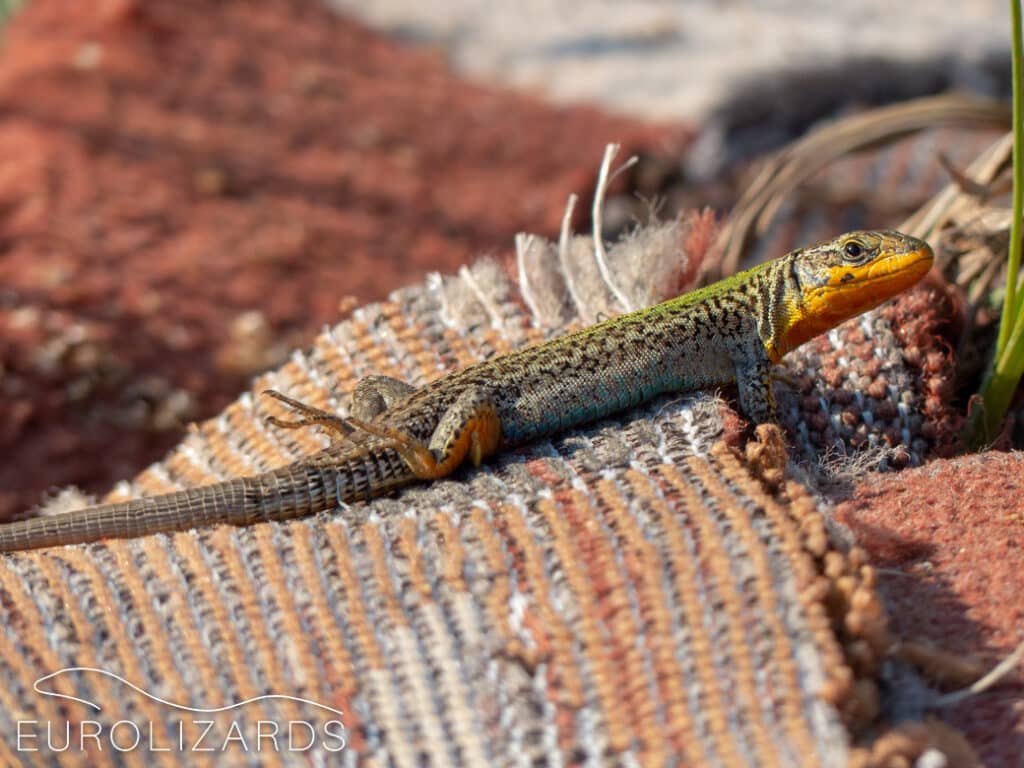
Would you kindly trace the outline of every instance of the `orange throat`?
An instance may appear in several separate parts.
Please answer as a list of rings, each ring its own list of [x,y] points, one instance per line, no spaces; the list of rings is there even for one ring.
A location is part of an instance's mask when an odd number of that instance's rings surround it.
[[[933,260],[931,248],[926,247],[908,252],[881,254],[867,264],[856,267],[843,266],[832,268],[827,282],[806,292],[801,303],[791,304],[772,357],[779,358],[809,340],[877,306],[918,282],[930,270]]]

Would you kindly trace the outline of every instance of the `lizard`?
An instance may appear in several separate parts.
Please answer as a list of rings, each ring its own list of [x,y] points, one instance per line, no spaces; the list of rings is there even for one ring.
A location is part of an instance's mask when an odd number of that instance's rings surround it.
[[[851,231],[816,247],[801,248],[718,282],[637,311],[612,318],[570,334],[471,365],[418,387],[380,374],[362,379],[354,388],[348,417],[320,410],[270,389],[264,393],[286,404],[299,418],[266,417],[271,424],[286,429],[320,426],[335,435],[327,449],[269,472],[164,494],[17,521],[0,526],[0,552],[131,537],[219,524],[244,525],[267,520],[280,520],[331,510],[342,504],[386,494],[413,483],[446,477],[467,461],[476,466],[497,452],[623,411],[665,393],[690,391],[736,383],[739,408],[754,424],[774,420],[773,367],[789,350],[876,306],[917,282],[931,268],[934,253],[926,242],[895,231]]]

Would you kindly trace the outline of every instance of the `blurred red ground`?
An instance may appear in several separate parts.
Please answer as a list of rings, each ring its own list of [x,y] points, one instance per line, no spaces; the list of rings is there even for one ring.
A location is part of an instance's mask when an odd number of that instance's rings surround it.
[[[556,109],[528,96],[469,84],[452,77],[439,53],[402,47],[328,11],[321,3],[304,1],[185,3],[163,0],[66,3],[43,0],[29,3],[5,30],[0,60],[0,396],[0,520],[27,511],[45,491],[72,483],[97,493],[155,460],[179,439],[185,423],[217,413],[255,372],[276,365],[349,308],[421,279],[428,270],[451,271],[484,252],[510,252],[517,231],[556,235],[568,194],[589,195],[605,143],[618,140],[626,150],[672,146],[685,132],[611,117],[591,108]]]
[[[948,652],[976,657],[987,670],[1009,655],[1024,638],[1024,453],[989,452],[960,458],[935,460],[922,467],[884,475],[875,474],[855,486],[853,499],[838,506],[837,518],[850,527],[880,570],[879,586],[890,613],[890,628],[896,637],[923,641]],[[987,766],[1018,768],[1024,755],[1024,671],[1018,668],[1004,684],[955,706],[944,719],[965,732]]]

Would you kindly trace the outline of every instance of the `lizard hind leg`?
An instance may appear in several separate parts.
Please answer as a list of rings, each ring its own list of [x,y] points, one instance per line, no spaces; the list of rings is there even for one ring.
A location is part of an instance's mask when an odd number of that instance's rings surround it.
[[[348,420],[351,425],[387,440],[400,455],[414,474],[421,480],[437,479],[449,475],[468,458],[476,466],[498,449],[501,441],[501,427],[497,409],[488,391],[480,387],[470,387],[463,391],[452,405],[445,411],[434,430],[428,445],[407,432],[388,425],[367,422],[353,418]]]
[[[287,420],[274,416],[267,416],[267,422],[281,428],[292,429],[313,426],[320,426],[332,432],[343,442],[359,442],[358,431],[373,432],[364,428],[363,422],[370,421],[415,391],[415,387],[401,380],[382,375],[371,375],[360,380],[355,387],[350,408],[352,419],[342,417],[291,398],[276,390],[264,390],[263,394],[275,398],[304,417],[299,419]]]
[[[294,399],[287,396],[276,390],[266,389],[263,394],[276,399],[304,417],[293,420],[287,420],[271,415],[266,417],[267,422],[280,428],[293,429],[311,426],[321,426],[333,433],[343,441],[349,441],[356,427],[344,418]]]

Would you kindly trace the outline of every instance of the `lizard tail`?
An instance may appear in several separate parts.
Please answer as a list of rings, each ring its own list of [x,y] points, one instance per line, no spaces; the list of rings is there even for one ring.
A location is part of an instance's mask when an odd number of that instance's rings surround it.
[[[131,538],[157,533],[220,524],[244,525],[261,520],[278,520],[314,513],[335,507],[339,501],[352,501],[351,474],[328,467],[312,467],[298,463],[266,474],[181,490],[172,493],[97,506],[54,515],[31,518],[0,526],[0,552],[5,552],[95,541],[110,538]]]

